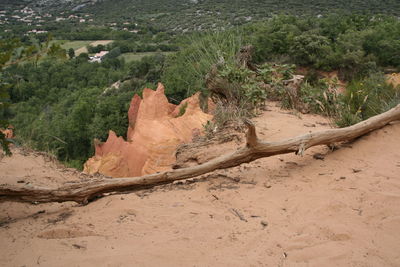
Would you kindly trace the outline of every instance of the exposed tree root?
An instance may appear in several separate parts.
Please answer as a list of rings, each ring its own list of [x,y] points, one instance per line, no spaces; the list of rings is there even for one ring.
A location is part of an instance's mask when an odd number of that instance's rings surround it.
[[[5,200],[31,202],[58,202],[73,201],[85,204],[90,200],[102,195],[104,193],[119,192],[147,188],[157,185],[164,184],[201,175],[215,170],[229,168],[253,161],[260,158],[293,152],[302,155],[306,149],[318,145],[329,145],[337,142],[348,141],[380,128],[394,121],[400,120],[400,104],[398,106],[386,112],[349,127],[329,130],[306,134],[285,140],[276,142],[268,142],[262,141],[257,138],[255,126],[249,119],[244,122],[248,128],[246,146],[234,152],[223,155],[200,165],[186,168],[173,170],[139,177],[96,179],[88,181],[71,184],[67,184],[58,188],[45,188],[29,185],[22,186],[4,185],[0,185],[0,198]]]

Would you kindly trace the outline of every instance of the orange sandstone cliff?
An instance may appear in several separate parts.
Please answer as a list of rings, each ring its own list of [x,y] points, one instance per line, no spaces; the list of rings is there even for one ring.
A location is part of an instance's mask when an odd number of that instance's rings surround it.
[[[156,91],[146,88],[143,90],[143,100],[137,94],[132,99],[128,113],[129,123],[126,142],[122,137],[117,137],[113,131],[110,131],[106,142],[95,145],[95,155],[84,164],[84,172],[91,174],[98,173],[113,177],[119,177],[138,176],[153,173],[170,169],[175,160],[175,151],[178,145],[182,143],[191,141],[193,134],[202,130],[203,126],[212,116],[203,112],[200,107],[199,102],[199,94],[196,94],[189,98],[182,101],[178,106],[173,104],[169,103],[164,93],[164,88],[160,82]],[[185,110],[183,115],[179,116],[180,110]]]

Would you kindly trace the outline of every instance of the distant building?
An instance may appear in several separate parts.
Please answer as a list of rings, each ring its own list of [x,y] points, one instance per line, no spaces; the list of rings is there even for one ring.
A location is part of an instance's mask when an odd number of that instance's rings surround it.
[[[93,56],[89,57],[89,62],[96,62],[100,63],[102,61],[103,57],[109,53],[109,51],[102,51],[98,53],[97,53]]]
[[[30,31],[27,32],[30,33],[41,34],[42,33],[46,33],[49,31],[41,30],[34,29]]]

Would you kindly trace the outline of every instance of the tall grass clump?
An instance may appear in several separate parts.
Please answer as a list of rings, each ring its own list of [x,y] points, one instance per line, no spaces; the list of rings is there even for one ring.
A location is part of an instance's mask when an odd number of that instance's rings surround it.
[[[365,78],[351,81],[346,87],[346,91],[340,94],[339,89],[340,85],[336,79],[330,79],[326,78],[318,79],[307,79],[301,84],[294,100],[292,95],[288,94],[289,90],[283,90],[283,93],[278,98],[286,108],[293,108],[305,113],[309,112],[321,114],[330,118],[334,124],[340,127],[344,127],[352,125],[384,112],[400,103],[400,87],[395,87],[387,82],[385,76],[380,73],[375,73]]]
[[[396,87],[386,82],[385,76],[379,73],[376,73],[364,79],[351,82],[347,87],[345,94],[341,96],[340,100],[341,108],[338,116],[335,120],[336,124],[340,127],[348,126],[384,112],[392,108],[400,103],[400,87]]]
[[[233,63],[236,54],[242,45],[242,36],[240,32],[236,30],[229,30],[231,31],[207,33],[196,33],[187,37],[183,41],[183,48],[175,54],[168,57],[166,63],[162,79],[166,87],[166,93],[168,97],[179,101],[189,96],[198,91],[204,91],[206,87],[205,84],[205,77],[213,65],[219,63]]]

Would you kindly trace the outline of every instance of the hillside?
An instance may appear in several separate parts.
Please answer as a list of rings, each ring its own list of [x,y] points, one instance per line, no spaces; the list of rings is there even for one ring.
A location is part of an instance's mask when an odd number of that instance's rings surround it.
[[[72,203],[35,205],[5,202],[0,203],[1,214],[0,237],[3,241],[0,254],[0,265],[5,266],[28,266],[34,263],[43,266],[91,266],[95,265],[186,266],[190,265],[207,266],[322,266],[398,266],[400,262],[398,253],[400,246],[398,231],[400,224],[399,142],[400,124],[394,124],[372,133],[333,152],[321,147],[310,149],[303,158],[292,154],[262,159],[236,168],[215,172],[198,178],[195,183],[189,181],[128,194],[109,196],[98,200],[86,206],[78,206]],[[90,178],[51,164],[43,156],[27,151],[15,150],[12,158],[3,158],[0,163],[0,171],[6,175],[1,178],[1,183],[15,183],[19,182],[47,185],[55,185],[63,182]],[[270,103],[266,112],[255,120],[261,138],[268,140],[277,140],[311,131],[329,128],[325,118],[314,115],[302,115],[275,107],[275,103]],[[212,146],[200,152],[210,153],[235,149],[240,143],[231,142]],[[323,160],[312,158],[315,153],[323,154]]]
[[[233,1],[227,0],[119,0],[43,0],[39,1],[22,0],[18,1],[7,1],[2,4],[4,10],[15,9],[31,8],[37,12],[39,16],[49,13],[56,17],[68,20],[70,16],[76,16],[83,20],[92,19],[85,22],[86,26],[96,27],[101,26],[115,27],[119,24],[124,24],[127,29],[145,25],[158,31],[184,32],[191,31],[201,31],[209,29],[225,29],[235,26],[266,19],[278,14],[322,16],[334,13],[341,14],[375,14],[398,15],[400,11],[400,3],[395,0],[366,0],[332,1],[310,0],[290,0],[286,1],[268,0],[251,0],[247,1],[237,0]],[[69,25],[68,21],[50,26],[54,29],[62,24]],[[61,26],[65,31],[68,27]]]
[[[1,4],[2,4],[3,7],[11,6],[18,7],[22,7],[22,8],[27,6],[32,8],[45,9],[42,11],[47,11],[53,9],[58,9],[58,10],[62,9],[67,10],[67,8],[74,8],[80,5],[84,5],[82,7],[87,5],[94,4],[94,3],[102,1],[103,0],[3,0]]]
[[[247,22],[261,20],[270,17],[274,14],[288,14],[315,15],[327,14],[332,12],[343,13],[368,13],[399,14],[400,10],[400,2],[388,0],[384,1],[371,0],[365,1],[358,0],[342,1],[332,1],[310,0],[305,1],[295,0],[284,1],[268,0],[251,0],[247,1],[237,0],[221,0],[217,1],[213,0],[166,0],[162,1],[156,0],[120,0],[114,1],[106,0],[82,10],[84,12],[93,13],[99,18],[105,21],[120,20],[126,20],[130,21],[140,19],[147,20],[151,20],[152,24],[162,27],[177,30],[208,29],[210,28],[221,27],[225,28],[231,25],[239,25]]]

